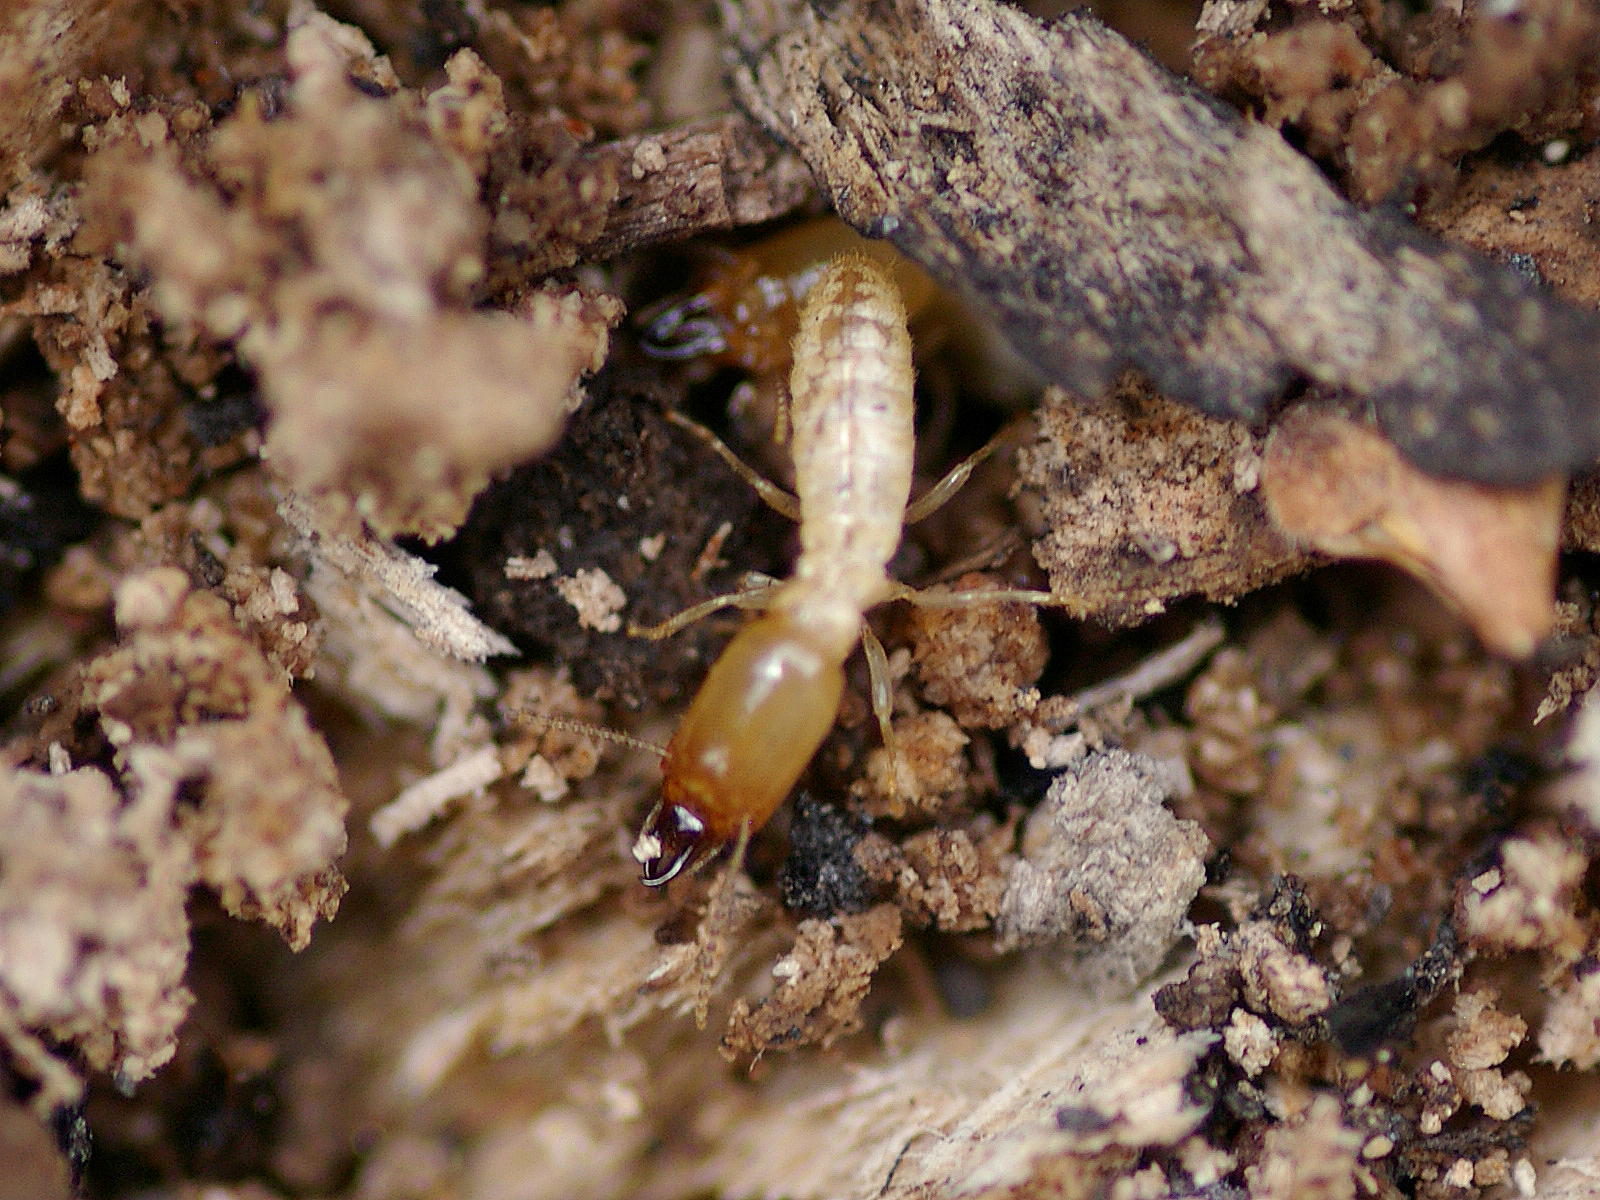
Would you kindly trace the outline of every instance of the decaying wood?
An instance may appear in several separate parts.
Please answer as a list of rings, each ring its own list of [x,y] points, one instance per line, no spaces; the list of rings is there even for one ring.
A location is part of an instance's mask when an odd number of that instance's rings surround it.
[[[19,584],[0,641],[0,1023],[14,1099],[0,1102],[0,1143],[27,1117],[66,1197],[65,1164],[39,1113],[88,1082],[87,1107],[58,1113],[93,1136],[90,1194],[558,1198],[1293,1195],[1575,1195],[1593,1154],[1600,994],[1593,887],[1600,758],[1600,628],[1587,560],[1568,559],[1557,635],[1566,656],[1546,702],[1584,710],[1560,794],[1536,776],[1560,763],[1560,722],[1527,731],[1540,671],[1492,658],[1422,590],[1386,573],[1345,571],[1263,592],[1315,558],[1270,521],[1269,445],[1295,449],[1289,413],[1268,434],[1161,398],[1131,371],[1108,398],[1048,389],[1021,456],[998,454],[934,521],[911,530],[897,573],[978,588],[951,563],[993,567],[989,587],[1024,583],[1020,544],[1102,624],[1176,612],[1131,635],[1012,605],[881,613],[902,763],[891,772],[860,678],[797,801],[745,849],[747,867],[644,896],[626,851],[661,782],[653,757],[606,753],[571,726],[614,722],[661,742],[731,626],[706,621],[666,643],[627,639],[623,621],[660,621],[749,569],[784,570],[791,533],[660,410],[717,403],[734,376],[707,362],[639,362],[639,332],[604,295],[642,304],[683,284],[667,255],[604,264],[622,249],[769,215],[814,190],[794,153],[710,103],[672,133],[636,134],[688,112],[641,104],[638,81],[679,74],[656,31],[689,27],[720,50],[702,3],[362,6],[363,29],[286,5],[151,5],[66,83],[39,80],[35,151],[66,144],[0,210],[0,486],[0,545]],[[268,471],[340,451],[317,497],[356,519],[372,477],[437,514],[497,477],[440,570],[528,660],[485,666],[435,654],[401,619],[408,606],[476,656],[497,640],[382,544],[343,546],[372,570],[336,571],[325,520],[307,551]],[[1146,346],[1170,311],[1208,335],[1247,309],[1203,308],[1239,280],[1138,257],[1178,115],[1233,125],[1181,91],[1131,138],[1140,172],[1098,178],[1131,194],[1070,212],[1108,305],[1083,336],[1127,358],[1110,267],[1177,271],[1172,302],[1128,323]],[[1534,263],[1557,288],[1594,274],[1583,155],[1566,168],[1485,174],[1451,231]],[[471,355],[477,331],[570,303],[608,355],[549,455],[483,433],[467,401],[555,428],[576,388],[538,385],[573,341],[534,322],[504,355]],[[950,332],[923,339],[924,472],[965,451],[985,369]],[[20,472],[71,446],[67,491],[112,516],[34,548],[48,492]],[[994,186],[945,151],[896,219],[945,220],[948,178],[972,195]],[[1230,227],[1190,191],[1170,203],[1219,272],[1264,251],[1219,257]],[[963,61],[1007,79],[1030,41],[973,42]],[[289,960],[222,912],[267,918],[314,952]],[[1572,544],[1600,545],[1595,484],[1572,507]],[[1398,505],[1415,493],[1376,455],[1354,464]],[[1014,139],[1064,153],[1046,100]],[[1524,560],[1504,553],[1454,559],[1497,585]],[[890,22],[894,56],[911,54],[925,31]],[[1176,971],[1137,986],[1124,969],[1161,959]],[[356,380],[367,403],[329,405],[326,389]],[[28,0],[28,12],[85,13],[83,0]],[[21,1152],[8,1155],[0,1185],[31,1177]],[[539,277],[586,261],[581,288]],[[1191,592],[1242,604],[1205,618]],[[177,1039],[168,1069],[124,1093]],[[1394,532],[1383,508],[1356,535]],[[342,879],[352,900],[325,930]]]
[[[1208,416],[1158,395],[1130,372],[1098,404],[1081,403],[1059,388],[1047,389],[1035,414],[1038,438],[1018,454],[1017,493],[1035,533],[1031,551],[1058,595],[1070,597],[1076,613],[1110,624],[1131,625],[1144,622],[1184,596],[1198,594],[1225,604],[1314,565],[1312,555],[1271,523],[1260,495],[1261,438],[1240,424]]]
[[[115,33],[133,5],[127,2],[99,3],[88,0],[54,4],[51,0],[19,0],[0,9],[0,43],[6,50],[0,61],[0,184],[8,189],[23,179],[56,145],[61,136],[60,112],[87,63]]]
[[[647,245],[765,222],[792,212],[815,192],[804,163],[746,117],[731,113],[717,118],[601,144],[585,152],[583,158],[615,160],[619,167],[619,186],[598,239],[582,248],[585,258],[603,259]]]
[[[841,216],[866,233],[888,238],[948,284],[962,288],[995,315],[1015,345],[1059,383],[1095,395],[1125,362],[1139,366],[1168,394],[1216,414],[1257,421],[1297,378],[1361,397],[1399,446],[1428,472],[1489,482],[1528,482],[1591,462],[1600,448],[1600,369],[1593,355],[1600,319],[1536,291],[1510,271],[1432,241],[1395,215],[1363,213],[1339,197],[1315,167],[1271,130],[1248,122],[1163,69],[1088,13],[1072,12],[1047,25],[990,0],[853,0],[791,12],[778,0],[741,5],[727,0],[724,13],[746,59],[734,82],[742,104],[803,155]]]
[[[1464,153],[1482,148],[1508,130],[1529,145],[1592,142],[1600,126],[1600,7],[1591,0],[1521,0],[1514,4],[1435,5],[1400,16],[1380,6],[1269,5],[1259,0],[1207,0],[1197,24],[1192,70],[1197,81],[1213,93],[1256,103],[1266,125],[1295,130],[1296,144],[1332,171],[1345,192],[1362,205],[1449,194]]]

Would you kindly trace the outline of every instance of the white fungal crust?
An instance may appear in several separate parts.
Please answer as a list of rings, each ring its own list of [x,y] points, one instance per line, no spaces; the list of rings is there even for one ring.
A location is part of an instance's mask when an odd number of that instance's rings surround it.
[[[886,568],[898,545],[911,483],[914,440],[912,351],[905,309],[895,285],[880,264],[859,255],[836,258],[806,298],[794,344],[794,364],[791,378],[793,454],[801,514],[801,553],[794,575],[776,604],[844,658],[854,648],[862,612],[886,597],[889,584]]]

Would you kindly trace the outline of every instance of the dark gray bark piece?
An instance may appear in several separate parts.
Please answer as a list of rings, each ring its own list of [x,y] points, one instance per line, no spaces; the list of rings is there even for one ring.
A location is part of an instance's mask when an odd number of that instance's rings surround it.
[[[1338,195],[1316,168],[1278,136],[1171,74],[1088,13],[1072,12],[1047,25],[990,0],[843,0],[794,9],[777,0],[725,1],[724,16],[745,60],[734,76],[738,98],[758,120],[800,152],[841,215],[860,231],[889,240],[991,313],[1016,346],[1053,379],[1082,394],[1097,395],[1124,364],[1138,365],[1164,392],[1211,413],[1259,422],[1297,378],[1362,399],[1405,452],[1430,473],[1504,483],[1529,481],[1591,463],[1600,451],[1600,318],[1535,290],[1507,269],[1431,240],[1395,215],[1363,213]]]

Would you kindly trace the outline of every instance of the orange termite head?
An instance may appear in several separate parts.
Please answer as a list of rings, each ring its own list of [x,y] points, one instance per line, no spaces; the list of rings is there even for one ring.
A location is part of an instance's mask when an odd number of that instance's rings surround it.
[[[908,310],[914,315],[930,309],[938,294],[937,286],[924,271],[884,242],[866,239],[835,216],[804,221],[723,255],[716,261],[694,294],[665,301],[639,315],[646,328],[640,346],[652,357],[673,360],[706,357],[759,375],[788,373],[790,346],[806,294],[834,259],[847,254],[865,255],[889,270]]]
[[[646,821],[633,850],[647,885],[659,886],[682,874],[710,853],[762,828],[782,803],[833,725],[843,688],[842,656],[818,647],[810,630],[783,611],[772,611],[743,627],[716,661],[668,747],[663,762],[663,795]]]

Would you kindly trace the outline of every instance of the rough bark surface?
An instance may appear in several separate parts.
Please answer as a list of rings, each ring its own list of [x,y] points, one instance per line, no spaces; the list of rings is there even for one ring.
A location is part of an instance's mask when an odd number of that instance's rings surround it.
[[[964,289],[995,315],[1015,345],[1054,380],[1080,393],[1097,394],[1126,362],[1145,370],[1162,391],[1215,414],[1258,421],[1295,380],[1303,378],[1362,397],[1405,452],[1432,473],[1496,482],[1528,481],[1589,463],[1600,447],[1599,374],[1592,352],[1600,320],[1532,289],[1511,271],[1431,241],[1395,215],[1360,212],[1274,131],[1250,122],[1171,74],[1087,12],[1072,12],[1045,26],[1006,5],[939,0],[851,0],[786,17],[781,6],[746,6],[729,14],[747,59],[735,80],[741,103],[804,156],[841,216],[869,235],[886,237],[948,284]]]

